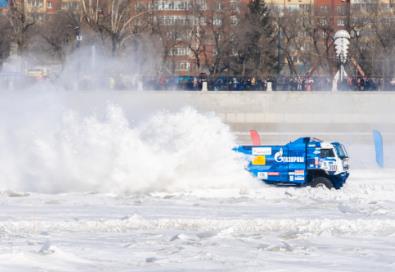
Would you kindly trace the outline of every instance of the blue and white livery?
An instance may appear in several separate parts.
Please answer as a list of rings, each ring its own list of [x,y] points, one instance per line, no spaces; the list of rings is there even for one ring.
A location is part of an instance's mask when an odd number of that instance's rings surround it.
[[[303,137],[282,146],[274,145],[237,146],[234,150],[245,155],[247,162],[246,168],[252,175],[265,182],[271,184],[304,186],[309,185],[314,187],[321,186],[332,188],[340,189],[346,181],[349,175],[349,159],[345,147],[341,144],[337,142],[328,143],[315,138]]]

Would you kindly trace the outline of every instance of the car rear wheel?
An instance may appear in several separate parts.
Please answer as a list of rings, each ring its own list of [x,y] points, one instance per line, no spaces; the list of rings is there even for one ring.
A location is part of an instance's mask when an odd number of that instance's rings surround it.
[[[324,188],[331,189],[333,188],[333,184],[328,178],[324,177],[314,177],[310,183],[310,186],[313,187],[319,187]]]

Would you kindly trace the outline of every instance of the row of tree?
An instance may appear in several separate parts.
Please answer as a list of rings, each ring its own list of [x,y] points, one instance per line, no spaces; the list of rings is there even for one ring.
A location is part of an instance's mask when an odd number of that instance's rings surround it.
[[[62,63],[70,53],[81,45],[95,44],[113,56],[118,57],[124,54],[133,54],[133,50],[137,48],[145,48],[147,43],[152,43],[151,52],[144,52],[150,56],[152,51],[161,52],[162,64],[161,72],[173,73],[180,59],[190,59],[191,63],[190,69],[196,72],[206,72],[214,74],[222,74],[255,75],[272,74],[276,66],[274,26],[269,11],[262,0],[253,1],[247,6],[243,6],[232,1],[205,1],[193,0],[189,1],[184,10],[176,16],[168,16],[152,1],[146,1],[144,6],[141,1],[125,0],[80,0],[80,9],[71,11],[60,11],[55,15],[51,15],[44,18],[25,14],[23,7],[17,5],[10,8],[8,14],[0,17],[1,51],[1,62],[6,59],[10,51],[10,45],[15,44],[19,55],[28,54],[50,57]],[[174,50],[181,47],[181,51]]]
[[[332,18],[317,17],[311,7],[293,10],[269,10],[264,1],[253,0],[246,6],[230,1],[211,1],[191,0],[177,16],[169,16],[153,1],[146,1],[144,5],[135,0],[80,0],[79,10],[60,11],[56,14],[42,18],[25,14],[22,6],[13,6],[6,15],[0,16],[0,64],[4,61],[14,49],[19,55],[32,54],[52,59],[63,64],[67,56],[80,46],[94,44],[113,57],[134,54],[138,49],[141,59],[141,51],[147,58],[154,53],[161,58],[161,73],[175,73],[177,62],[186,57],[190,59],[194,73],[205,72],[214,75],[221,74],[266,77],[281,74],[298,76],[315,73],[333,75],[336,64],[332,46],[333,24],[328,23]],[[350,68],[351,73],[361,70],[368,76],[393,77],[395,70],[393,58],[395,51],[395,22],[392,8],[370,1],[368,5],[353,5],[351,13],[351,19],[347,26],[352,36],[351,52],[352,60],[356,65]]]
[[[329,15],[314,16],[314,10],[308,9],[279,11],[273,9],[272,14],[276,19],[281,43],[280,47],[284,59],[283,70],[292,75],[302,75],[314,73],[331,75],[335,73],[337,62],[333,46],[333,35],[337,28],[342,27],[350,32],[351,40],[349,51],[348,73],[354,76],[364,76],[374,78],[385,78],[389,80],[395,76],[395,9],[374,0],[360,1],[356,4],[351,5],[349,12],[350,16],[345,16],[337,20]]]

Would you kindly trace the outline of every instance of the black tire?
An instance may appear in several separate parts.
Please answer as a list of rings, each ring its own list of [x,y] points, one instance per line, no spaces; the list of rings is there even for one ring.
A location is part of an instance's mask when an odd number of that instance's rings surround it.
[[[332,182],[327,178],[325,177],[320,176],[318,177],[314,177],[310,183],[310,186],[313,187],[326,187],[328,189],[332,189],[334,187]]]

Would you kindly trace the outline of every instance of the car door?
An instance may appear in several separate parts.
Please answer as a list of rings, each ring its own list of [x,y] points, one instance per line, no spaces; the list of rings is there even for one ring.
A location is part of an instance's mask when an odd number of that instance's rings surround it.
[[[305,183],[307,173],[306,172],[306,145],[304,144],[295,144],[291,146],[290,146],[288,150],[288,155],[287,159],[288,163],[288,170],[289,182],[292,183],[297,184],[301,184]]]

